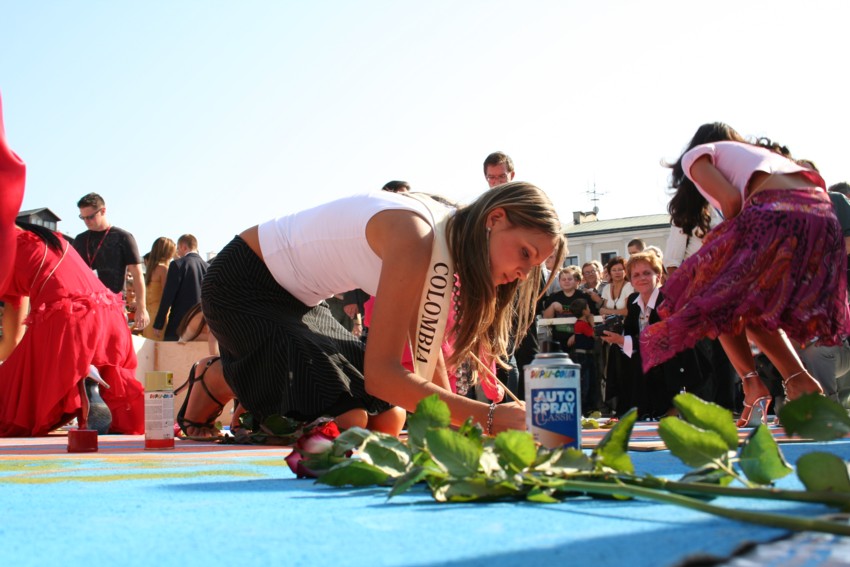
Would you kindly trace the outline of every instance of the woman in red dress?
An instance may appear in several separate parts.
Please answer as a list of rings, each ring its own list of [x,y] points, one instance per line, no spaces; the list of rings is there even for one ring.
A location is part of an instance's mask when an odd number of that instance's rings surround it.
[[[0,117],[0,238],[4,245],[0,267],[0,300],[4,301],[3,332],[0,348],[0,437],[44,435],[75,418],[81,406],[79,382],[89,374],[93,364],[110,387],[100,392],[112,414],[111,433],[139,434],[144,431],[144,399],[142,386],[135,378],[136,359],[120,296],[107,289],[87,266],[69,243],[44,227],[28,225],[26,230],[14,224],[24,185],[24,164],[7,147]]]
[[[144,433],[144,407],[143,388],[135,378],[136,359],[120,296],[106,289],[66,240],[39,226],[17,231],[15,263],[11,279],[0,297],[5,303],[3,319],[4,335],[0,358],[11,352],[0,367],[0,436],[11,437],[44,435],[76,417],[81,404],[78,382],[88,375],[90,365],[94,365],[110,388],[101,390],[101,394],[112,414],[111,432],[133,434]],[[32,308],[28,316],[25,308],[28,302]],[[26,332],[21,332],[21,324],[26,325]]]

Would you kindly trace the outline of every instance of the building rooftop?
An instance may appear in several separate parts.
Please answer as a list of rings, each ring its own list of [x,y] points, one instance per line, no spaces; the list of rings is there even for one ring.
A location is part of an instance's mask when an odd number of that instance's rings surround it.
[[[59,221],[62,219],[46,207],[41,207],[39,208],[19,211],[16,218],[29,217],[33,215],[41,215],[43,219],[43,217],[47,215],[52,218],[51,220],[55,221]]]
[[[607,220],[593,220],[567,226],[564,231],[567,236],[578,236],[613,233],[635,230],[665,228],[670,226],[670,216],[666,213],[661,214],[647,215]]]

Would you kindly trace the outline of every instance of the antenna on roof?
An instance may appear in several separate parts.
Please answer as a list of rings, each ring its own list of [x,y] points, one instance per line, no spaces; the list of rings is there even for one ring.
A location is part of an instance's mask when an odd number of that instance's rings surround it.
[[[594,181],[592,190],[585,191],[586,194],[590,196],[590,199],[593,204],[592,210],[594,214],[598,214],[599,210],[597,203],[601,200],[600,198],[606,194],[598,191],[596,187],[596,183]]]

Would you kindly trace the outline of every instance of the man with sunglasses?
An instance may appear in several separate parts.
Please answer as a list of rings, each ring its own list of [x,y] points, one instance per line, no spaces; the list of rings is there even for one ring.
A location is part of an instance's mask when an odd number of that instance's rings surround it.
[[[135,294],[135,308],[134,329],[143,330],[149,324],[149,317],[145,305],[145,281],[142,273],[141,260],[136,242],[132,234],[109,223],[106,217],[106,205],[102,197],[96,193],[89,193],[80,199],[77,204],[80,211],[79,218],[84,221],[87,230],[76,236],[73,243],[76,250],[107,288],[116,293],[123,293],[127,272],[132,276]]]

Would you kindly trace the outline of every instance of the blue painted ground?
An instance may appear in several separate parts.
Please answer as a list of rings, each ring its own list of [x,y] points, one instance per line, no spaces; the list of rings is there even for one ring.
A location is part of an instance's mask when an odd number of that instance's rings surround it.
[[[383,566],[448,565],[627,565],[631,567],[672,565],[695,553],[727,555],[746,540],[766,541],[786,534],[781,530],[746,525],[658,503],[582,500],[550,505],[515,503],[438,505],[421,488],[387,502],[387,490],[341,490],[316,485],[310,480],[296,480],[282,461],[283,450],[262,452],[234,450],[216,454],[136,454],[38,457],[0,460],[0,565],[130,566],[309,565]],[[721,499],[714,501],[725,506],[816,516],[831,511],[823,506]],[[631,454],[638,472],[677,475],[686,469],[666,451]],[[850,440],[821,444],[788,444],[781,447],[790,462],[807,451],[828,450],[850,461]],[[795,476],[779,481],[782,488],[800,488]]]

